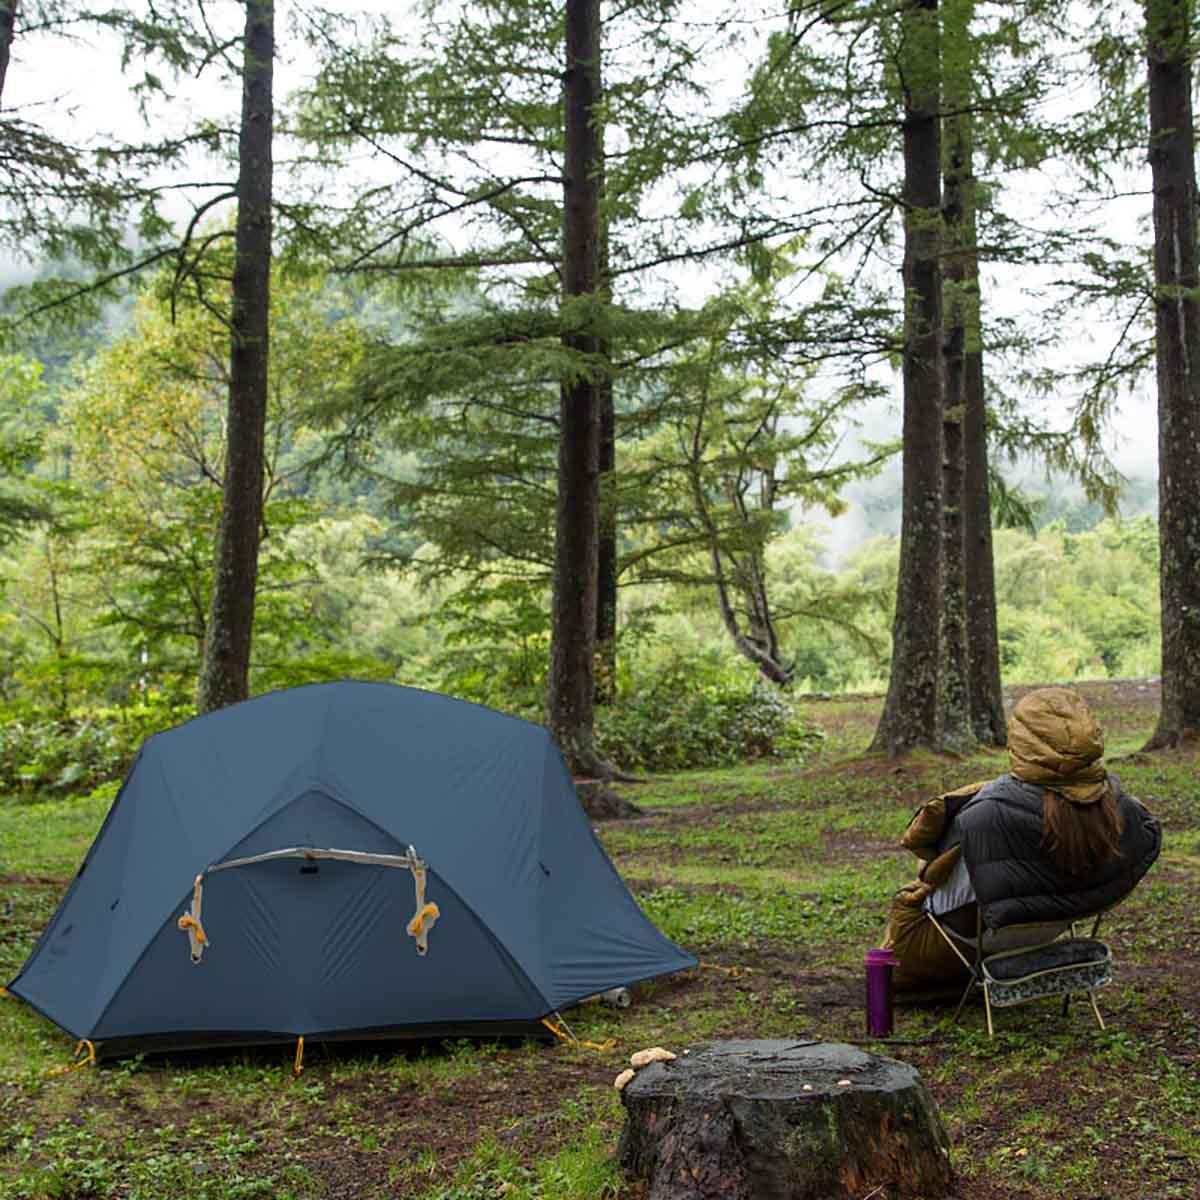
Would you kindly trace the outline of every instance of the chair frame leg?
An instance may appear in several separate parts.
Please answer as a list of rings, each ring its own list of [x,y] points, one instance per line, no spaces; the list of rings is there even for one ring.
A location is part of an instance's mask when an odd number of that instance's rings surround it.
[[[971,962],[964,954],[934,915],[930,912],[929,917],[934,927],[971,974],[951,1020],[951,1024],[957,1023],[973,988],[982,985],[979,965],[982,958],[979,947],[982,934],[982,916],[977,910],[976,925],[976,948],[975,961]]]
[[[956,1024],[960,1017],[969,996],[972,990],[977,984],[976,978],[972,975],[968,982],[952,1017],[951,1024]]]

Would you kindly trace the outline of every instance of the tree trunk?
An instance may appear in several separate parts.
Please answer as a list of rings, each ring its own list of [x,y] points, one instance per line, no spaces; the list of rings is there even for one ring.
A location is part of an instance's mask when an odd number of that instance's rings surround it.
[[[896,756],[918,746],[938,746],[939,627],[942,592],[942,304],[939,256],[941,247],[940,65],[938,0],[910,0],[903,12],[902,84],[904,93],[905,315],[903,361],[903,478],[901,546],[888,695],[871,748]]]
[[[616,687],[617,565],[617,529],[613,385],[610,378],[600,387],[599,480],[600,499],[599,518],[596,672],[596,699],[599,704],[614,703]]]
[[[692,457],[689,465],[688,478],[697,518],[707,538],[714,586],[722,622],[738,652],[756,667],[767,681],[783,686],[790,684],[793,674],[791,666],[782,660],[766,594],[765,573],[760,563],[757,550],[752,546],[745,549],[741,560],[728,545],[723,546],[721,534],[706,497],[701,430],[706,415],[703,411],[697,414],[697,424],[692,437]],[[747,609],[749,632],[743,631],[734,601],[736,597],[743,601]],[[736,504],[737,483],[726,480],[727,491]],[[744,524],[748,515],[743,508],[741,514]]]
[[[590,365],[563,382],[560,393],[560,424],[550,673],[548,683],[548,724],[574,775],[601,775],[594,748],[594,653],[597,617],[599,494],[600,386]],[[597,122],[600,93],[600,33],[599,0],[567,0],[565,19],[564,134],[563,291],[568,313],[562,343],[574,353],[594,357],[599,353],[598,338],[569,306],[575,297],[596,297],[599,291],[601,141]]]
[[[263,459],[268,383],[268,342],[272,215],[272,171],[274,18],[272,0],[246,0],[242,115],[239,144],[238,207],[232,292],[231,358],[222,514],[217,542],[214,587],[198,700],[199,711],[209,711],[247,698],[263,499]]]
[[[14,31],[15,19],[20,0],[0,0],[0,101],[2,101],[5,82],[9,64]]]
[[[1146,749],[1174,746],[1200,733],[1200,313],[1197,306],[1196,188],[1190,31],[1193,14],[1192,0],[1146,0],[1149,89],[1150,149],[1154,197],[1153,203],[1157,374],[1159,427],[1159,482],[1160,590],[1162,617],[1162,693],[1159,721]]]
[[[599,478],[598,581],[596,641],[596,682],[595,697],[598,704],[614,703],[616,692],[617,564],[617,510],[616,503],[614,390],[611,375],[607,375],[599,386],[599,440],[598,463]],[[600,255],[601,286],[606,300],[611,300],[611,282],[608,275],[607,232],[602,232]],[[606,361],[610,356],[610,347],[604,339],[599,350]]]
[[[947,393],[947,415],[943,423],[944,461],[943,589],[940,633],[942,652],[938,682],[938,709],[937,742],[942,748],[965,752],[975,744],[971,721],[966,618],[964,524],[963,517],[964,481],[964,460],[962,402],[964,363],[962,349],[963,328],[960,322],[952,331],[947,343],[946,383]]]
[[[737,651],[757,668],[761,675],[770,682],[786,688],[792,682],[793,668],[783,660],[779,651],[778,640],[764,595],[756,606],[756,598],[747,588],[747,575],[742,564],[733,559],[731,572],[727,573],[719,544],[710,522],[710,532],[713,539],[710,552],[719,611],[724,625]],[[748,621],[749,633],[743,631],[731,596],[731,591],[741,595],[751,609],[751,615]]]
[[[784,687],[791,685],[794,672],[793,666],[785,660],[780,644],[769,597],[764,553],[755,546],[746,550],[735,571],[738,591],[746,604],[748,635],[743,639],[756,648],[753,660],[766,680]],[[739,649],[746,650],[739,643]]]
[[[633,1177],[648,1181],[648,1200],[861,1200],[867,1196],[930,1200],[948,1194],[953,1182],[948,1142],[932,1099],[913,1066],[842,1045],[791,1039],[717,1042],[641,1070],[621,1093],[627,1116],[618,1151],[621,1164]]]
[[[968,307],[968,328],[964,378],[964,540],[967,608],[968,687],[974,736],[981,744],[1000,747],[1006,745],[1007,735],[1000,667],[989,478],[986,407],[979,313],[978,260],[972,253],[968,263],[976,284],[968,293],[968,304],[974,304],[974,319]],[[972,219],[969,233],[974,245],[974,223]]]
[[[591,820],[600,821],[631,818],[643,815],[645,811],[617,791],[608,780],[582,780],[578,779],[574,781],[577,796],[584,811]]]
[[[961,507],[966,669],[966,693],[969,701],[971,735],[984,745],[1005,745],[1006,731],[1001,683],[995,593],[982,344],[981,296],[976,235],[977,191],[973,168],[974,146],[973,120],[968,110],[973,94],[973,73],[979,68],[970,30],[976,0],[944,0],[944,54],[947,161],[945,206],[949,247],[944,274],[954,296],[956,311],[947,333],[947,344],[960,339],[961,373],[951,372],[948,363],[946,406],[961,411],[959,431],[963,445]]]
[[[973,746],[966,614],[964,438],[968,291],[978,286],[977,276],[972,278],[964,260],[975,249],[967,234],[967,214],[971,202],[970,117],[966,110],[971,90],[969,31],[972,0],[944,0],[943,41],[943,94],[948,115],[944,121],[943,209],[944,229],[943,284],[944,288],[943,409],[943,539],[942,658],[939,680],[939,744],[962,751]]]

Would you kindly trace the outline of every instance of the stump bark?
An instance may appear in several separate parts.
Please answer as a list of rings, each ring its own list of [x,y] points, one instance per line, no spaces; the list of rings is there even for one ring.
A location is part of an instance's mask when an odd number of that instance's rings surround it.
[[[847,1045],[793,1040],[722,1041],[697,1048],[669,1063],[657,1063],[640,1071],[621,1093],[627,1116],[618,1151],[622,1168],[649,1183],[648,1200],[864,1200],[934,1200],[947,1194],[953,1183],[948,1141],[932,1098],[913,1067],[895,1060],[869,1054]]]

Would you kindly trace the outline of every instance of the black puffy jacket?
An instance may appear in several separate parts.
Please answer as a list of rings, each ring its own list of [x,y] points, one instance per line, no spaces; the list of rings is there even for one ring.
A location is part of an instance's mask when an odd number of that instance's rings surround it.
[[[1076,918],[1110,906],[1125,897],[1150,868],[1161,850],[1161,831],[1158,821],[1137,801],[1123,793],[1116,777],[1109,775],[1123,820],[1121,855],[1087,876],[1078,877],[1061,874],[1041,849],[1043,800],[1041,787],[1022,782],[1008,773],[984,786],[958,813],[955,824],[984,924],[993,930],[1016,923]]]

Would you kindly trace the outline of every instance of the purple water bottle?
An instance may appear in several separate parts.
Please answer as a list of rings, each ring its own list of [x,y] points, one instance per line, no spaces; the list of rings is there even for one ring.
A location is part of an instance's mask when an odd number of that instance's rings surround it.
[[[869,949],[865,955],[867,1032],[870,1037],[885,1037],[891,1034],[893,1027],[892,971],[900,964],[891,949]]]

